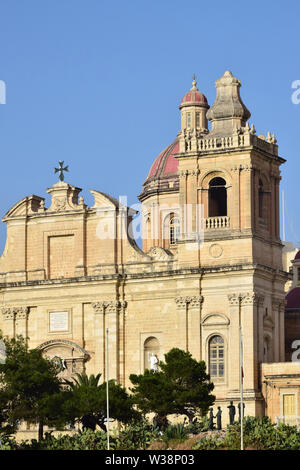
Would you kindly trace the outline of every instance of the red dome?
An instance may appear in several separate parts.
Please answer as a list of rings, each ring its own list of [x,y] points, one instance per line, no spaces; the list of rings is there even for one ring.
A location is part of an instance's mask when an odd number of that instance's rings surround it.
[[[192,85],[192,87],[189,92],[186,93],[183,97],[181,101],[181,105],[179,106],[189,105],[194,104],[192,103],[203,105],[208,108],[208,104],[207,99],[204,94],[199,91],[197,87],[197,83],[195,79],[194,78]]]
[[[300,259],[300,250],[299,250],[296,255],[294,259],[297,260],[295,259]]]
[[[142,192],[138,198],[142,201],[153,194],[178,191],[179,189],[178,162],[174,155],[179,152],[179,142],[177,137],[174,142],[162,151],[155,160],[151,167],[148,175],[143,185]]]
[[[197,103],[208,104],[207,99],[203,93],[196,89],[192,89],[184,95],[181,101],[181,104],[188,103],[188,104]]]
[[[173,155],[179,152],[179,143],[177,138],[175,141],[161,152],[152,165],[146,180],[166,177],[172,174],[177,173],[178,167],[178,160]]]

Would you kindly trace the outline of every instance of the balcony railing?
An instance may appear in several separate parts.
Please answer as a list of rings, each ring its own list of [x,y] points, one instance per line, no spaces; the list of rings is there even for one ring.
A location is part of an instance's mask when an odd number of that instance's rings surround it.
[[[222,229],[229,228],[230,224],[230,218],[227,216],[220,216],[216,217],[210,217],[205,219],[205,226],[206,230]]]

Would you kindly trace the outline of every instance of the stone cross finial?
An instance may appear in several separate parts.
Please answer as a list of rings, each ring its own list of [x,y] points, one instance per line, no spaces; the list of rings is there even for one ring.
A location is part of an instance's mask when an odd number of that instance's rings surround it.
[[[59,168],[55,168],[55,174],[59,172],[60,173],[59,176],[60,181],[64,181],[64,172],[69,172],[68,165],[64,167],[64,161],[59,161]]]

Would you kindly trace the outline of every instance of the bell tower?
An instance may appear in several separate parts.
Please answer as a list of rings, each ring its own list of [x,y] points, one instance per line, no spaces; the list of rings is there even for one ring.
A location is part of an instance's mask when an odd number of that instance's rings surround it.
[[[175,156],[178,161],[179,187],[179,202],[181,210],[182,236],[178,244],[178,267],[189,270],[197,268],[201,274],[199,281],[199,292],[203,298],[200,326],[200,356],[210,364],[209,349],[210,336],[213,330],[217,331],[227,352],[225,368],[227,372],[220,381],[215,381],[217,399],[237,399],[239,387],[239,331],[241,326],[244,333],[244,354],[247,370],[244,386],[247,399],[253,408],[253,413],[257,414],[262,407],[259,372],[261,362],[279,362],[284,360],[284,284],[287,279],[282,267],[282,248],[279,223],[279,197],[280,165],[286,161],[278,155],[278,148],[275,136],[268,132],[267,136],[257,135],[254,125],[249,125],[250,112],[240,98],[241,83],[229,70],[216,83],[217,94],[215,102],[210,108],[206,103],[206,117],[211,123],[210,131],[203,118],[203,128],[198,129],[192,117],[190,126],[186,125],[188,112],[195,113],[194,107],[181,104],[181,129],[178,135],[179,151]],[[219,319],[214,326],[209,326],[209,320],[217,312],[225,317],[224,322]]]

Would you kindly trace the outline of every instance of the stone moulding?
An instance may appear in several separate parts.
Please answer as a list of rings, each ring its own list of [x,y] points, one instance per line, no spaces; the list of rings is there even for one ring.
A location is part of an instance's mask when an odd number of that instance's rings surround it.
[[[83,348],[76,343],[72,341],[63,339],[55,339],[53,340],[49,340],[45,342],[44,342],[38,346],[38,349],[45,350],[46,350],[51,347],[60,346],[65,346],[71,348],[75,350],[81,354],[86,361],[90,358],[90,354]]]

